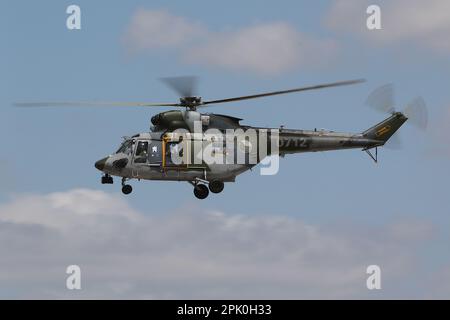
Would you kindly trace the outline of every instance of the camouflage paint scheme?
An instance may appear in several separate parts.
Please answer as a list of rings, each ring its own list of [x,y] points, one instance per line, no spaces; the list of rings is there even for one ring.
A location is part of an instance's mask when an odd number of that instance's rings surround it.
[[[163,180],[196,182],[197,180],[210,181],[216,180],[224,182],[233,182],[238,175],[254,167],[256,163],[232,164],[225,164],[173,165],[163,162],[163,138],[165,134],[179,128],[183,128],[192,132],[192,122],[200,119],[204,116],[208,117],[208,125],[202,129],[209,129],[213,128],[221,130],[232,129],[240,129],[268,130],[272,128],[265,128],[246,126],[240,124],[241,119],[225,115],[215,114],[202,114],[196,111],[185,111],[173,110],[158,114],[152,118],[153,127],[151,131],[138,134],[126,140],[130,142],[131,146],[127,152],[118,152],[96,162],[95,167],[106,174],[127,179]],[[407,121],[407,117],[401,112],[395,112],[390,117],[361,133],[345,133],[320,130],[298,130],[279,128],[279,155],[283,157],[287,154],[348,149],[359,149],[366,150],[381,146]],[[139,142],[148,142],[147,158],[142,162],[137,161],[135,149]],[[258,163],[262,160],[257,158]]]

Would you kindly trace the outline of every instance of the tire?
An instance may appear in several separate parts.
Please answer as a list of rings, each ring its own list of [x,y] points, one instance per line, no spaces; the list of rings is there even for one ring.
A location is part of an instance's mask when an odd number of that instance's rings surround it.
[[[132,191],[132,186],[130,185],[124,185],[122,188],[122,190],[123,194],[127,195],[131,193]]]
[[[219,193],[223,191],[224,187],[224,183],[222,181],[216,180],[214,180],[209,183],[209,190],[213,193]]]
[[[194,188],[194,195],[199,199],[205,199],[209,195],[209,191],[205,184],[200,184],[195,187]]]

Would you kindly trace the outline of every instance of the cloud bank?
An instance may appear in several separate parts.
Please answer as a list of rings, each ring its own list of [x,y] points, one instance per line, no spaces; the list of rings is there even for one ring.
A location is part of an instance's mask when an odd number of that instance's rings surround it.
[[[166,11],[138,9],[133,16],[124,34],[124,43],[131,52],[153,52],[157,50],[166,49],[172,50],[181,60],[189,63],[215,67],[236,71],[241,70],[270,75],[277,74],[298,68],[322,65],[332,58],[337,48],[333,40],[313,37],[297,30],[291,25],[285,22],[272,22],[223,31],[210,30],[198,22],[174,15]]]
[[[416,279],[414,266],[417,246],[427,240],[433,231],[422,224],[409,221],[382,227],[341,226],[319,227],[305,223],[299,218],[276,215],[242,215],[188,208],[162,215],[153,212],[141,213],[131,208],[120,194],[109,194],[98,190],[79,189],[43,195],[19,195],[0,207],[0,298],[211,298],[358,298],[371,297],[375,294],[366,289],[366,267],[370,264],[379,264],[383,271],[383,297],[409,297],[408,289],[397,292],[396,285],[405,277]],[[72,264],[80,265],[82,272],[82,291],[70,291],[65,288],[66,267]]]

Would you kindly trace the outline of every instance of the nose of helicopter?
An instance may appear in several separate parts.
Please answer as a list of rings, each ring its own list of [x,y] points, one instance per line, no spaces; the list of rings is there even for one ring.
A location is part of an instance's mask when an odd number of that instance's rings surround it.
[[[95,168],[96,168],[101,171],[103,171],[104,168],[107,160],[108,158],[109,157],[104,157],[106,158],[103,158],[95,162]]]

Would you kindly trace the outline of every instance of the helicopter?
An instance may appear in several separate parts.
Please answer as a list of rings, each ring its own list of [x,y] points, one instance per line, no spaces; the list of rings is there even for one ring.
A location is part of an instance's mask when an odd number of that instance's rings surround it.
[[[360,149],[366,152],[374,162],[378,162],[378,148],[384,146],[388,141],[407,120],[412,119],[415,124],[424,130],[427,122],[427,113],[424,100],[419,97],[415,99],[401,112],[393,108],[393,85],[385,85],[374,91],[365,103],[376,109],[390,114],[386,119],[361,132],[337,132],[321,129],[310,130],[256,127],[241,124],[242,119],[228,115],[212,113],[202,113],[197,110],[211,105],[234,102],[265,97],[363,83],[365,79],[359,79],[327,83],[290,89],[222,99],[204,101],[195,92],[196,77],[177,77],[161,79],[180,95],[179,102],[173,103],[94,102],[36,102],[15,104],[22,107],[39,106],[112,106],[165,107],[178,108],[159,113],[151,117],[151,130],[124,137],[117,151],[95,162],[94,167],[102,172],[101,184],[114,184],[114,177],[120,177],[123,194],[128,195],[134,190],[128,181],[135,180],[186,181],[192,185],[195,198],[206,199],[210,192],[217,194],[222,192],[226,183],[235,182],[237,176],[251,169],[269,156],[282,157],[288,154],[351,149]]]

